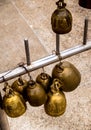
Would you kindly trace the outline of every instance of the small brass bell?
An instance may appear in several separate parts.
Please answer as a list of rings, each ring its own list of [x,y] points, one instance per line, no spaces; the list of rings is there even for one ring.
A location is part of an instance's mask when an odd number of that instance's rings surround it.
[[[66,109],[66,99],[64,93],[61,91],[59,89],[61,85],[60,82],[59,83],[56,79],[51,86],[51,89],[49,93],[48,92],[48,97],[44,105],[45,112],[49,115],[55,117],[62,115],[65,111]]]
[[[65,34],[70,32],[72,28],[72,16],[68,9],[65,8],[66,4],[65,5],[64,0],[58,0],[60,1],[56,2],[57,6],[57,8],[53,13],[51,17],[52,30],[56,33],[59,34]]]
[[[36,83],[37,82],[42,85],[46,92],[48,92],[50,88],[50,86],[52,82],[52,80],[51,76],[46,73],[42,72],[44,73],[39,74],[36,79]]]
[[[15,92],[7,83],[6,88],[4,88],[5,92],[5,94],[3,98],[2,105],[3,103],[3,108],[8,116],[13,118],[18,117],[25,113],[26,109],[26,104],[22,96],[22,95],[17,92]]]
[[[11,86],[11,88],[15,91],[21,93],[19,94],[23,94],[22,95],[26,101],[25,88],[26,88],[28,84],[26,80],[21,78],[20,76],[16,81],[15,80]]]
[[[67,61],[61,62],[54,67],[52,71],[52,76],[53,80],[55,78],[61,79],[59,80],[64,84],[61,86],[63,91],[68,92],[72,91],[77,88],[77,87],[79,84],[81,80],[81,75],[77,68],[72,64],[70,62]]]
[[[28,101],[29,102],[31,106],[36,106],[34,107],[39,106],[40,106],[45,103],[47,96],[45,91],[43,87],[38,83],[32,80],[31,79],[28,83],[28,87],[26,89],[26,93]]]

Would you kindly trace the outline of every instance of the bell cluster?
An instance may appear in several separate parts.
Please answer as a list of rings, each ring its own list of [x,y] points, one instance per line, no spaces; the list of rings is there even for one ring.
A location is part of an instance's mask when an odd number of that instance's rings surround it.
[[[2,104],[1,104],[3,109],[9,117],[15,118],[20,116],[26,112],[27,108],[26,102],[27,102],[31,105],[29,106],[38,107],[44,104],[44,107],[45,113],[49,115],[50,116],[56,117],[61,115],[65,113],[67,104],[65,93],[66,92],[70,92],[74,90],[78,87],[81,80],[81,75],[77,68],[74,65],[67,61],[63,61],[63,62],[60,61],[59,63],[55,65],[52,71],[51,75],[50,75],[45,72],[40,73],[36,78],[35,82],[29,74],[30,80],[28,81],[26,80],[21,77],[20,77],[15,81],[14,81],[12,85],[10,85],[6,82],[5,81],[5,86],[3,90],[5,91],[5,95],[4,95],[2,100]],[[53,13],[51,17],[51,21],[52,29],[57,35],[61,34],[65,34],[71,31],[72,27],[72,16],[70,12],[66,8],[66,3],[64,3],[64,0],[58,0],[60,1],[56,2],[57,8]],[[28,58],[29,60],[29,56],[28,54]]]
[[[52,70],[52,72],[51,76],[48,74],[44,72],[41,73],[37,76],[35,81],[30,77],[29,81],[26,80],[21,77],[20,77],[11,84],[13,85],[9,85],[6,81],[4,89],[5,93],[2,99],[2,107],[3,109],[9,117],[15,118],[20,116],[24,114],[26,112],[27,108],[26,102],[27,102],[31,105],[29,106],[38,107],[44,104],[44,107],[45,113],[49,115],[50,116],[56,117],[62,115],[66,110],[67,103],[66,99],[65,92],[70,92],[76,89],[79,84],[81,80],[81,75],[77,68],[74,65],[67,61],[62,61],[64,62],[58,62],[60,63],[56,64]]]

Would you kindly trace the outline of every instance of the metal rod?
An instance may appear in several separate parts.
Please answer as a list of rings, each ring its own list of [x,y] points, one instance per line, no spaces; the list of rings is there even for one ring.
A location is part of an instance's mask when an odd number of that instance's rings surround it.
[[[60,35],[58,34],[56,34],[56,54],[59,55],[60,53]]]
[[[30,59],[30,55],[29,48],[29,44],[27,39],[24,40],[25,47],[26,57],[27,65],[30,65],[31,64]]]
[[[88,26],[88,18],[85,18],[84,25],[84,30],[83,41],[83,45],[86,45],[87,39]]]
[[[53,55],[50,55],[39,60],[32,62],[31,65],[27,66],[26,64],[25,66],[28,71],[31,72],[38,69],[43,67],[54,63],[59,61],[59,57],[55,54],[51,54]],[[91,42],[88,42],[88,44],[84,45],[75,46],[75,47],[68,49],[64,51],[60,52],[60,57],[61,55],[62,60],[77,54],[88,50],[91,49]],[[12,70],[11,69],[9,74],[9,71],[5,72],[1,74],[0,75],[1,79],[0,77],[0,83],[4,82],[4,81],[2,77],[4,76],[4,78],[6,81],[14,78],[20,76],[18,75],[22,75],[26,74],[26,72],[24,68],[22,67],[17,67],[16,69]]]
[[[3,109],[1,107],[0,110],[0,130],[10,130],[8,121],[7,116]],[[0,105],[2,100],[1,94],[0,92]]]

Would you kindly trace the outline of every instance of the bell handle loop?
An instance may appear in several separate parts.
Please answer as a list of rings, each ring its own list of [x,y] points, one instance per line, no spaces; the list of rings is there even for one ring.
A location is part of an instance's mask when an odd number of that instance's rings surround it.
[[[18,80],[21,85],[25,84],[24,83],[21,76],[19,76]]]
[[[55,95],[56,91],[52,86],[51,91],[53,95],[54,93]]]
[[[65,8],[66,4],[65,2],[64,4],[64,0],[58,0],[60,1],[56,2],[56,4],[58,8],[58,9]]]
[[[54,94],[58,92],[59,92],[59,87],[58,89],[57,85],[53,85],[51,88],[51,92]]]
[[[5,94],[8,95],[9,94],[13,94],[13,89],[11,87],[8,83],[9,82],[5,82],[4,85],[3,91],[5,91]]]
[[[7,92],[6,91],[8,88],[9,90],[9,85],[7,81],[5,79],[3,75],[2,77],[4,82],[4,86],[3,91]]]
[[[42,69],[43,73],[45,73],[46,72],[43,66]]]
[[[59,89],[57,85],[58,84],[54,85],[54,87],[57,93],[59,90]]]
[[[10,94],[14,95],[14,92],[12,88],[9,88],[9,90],[8,94]]]

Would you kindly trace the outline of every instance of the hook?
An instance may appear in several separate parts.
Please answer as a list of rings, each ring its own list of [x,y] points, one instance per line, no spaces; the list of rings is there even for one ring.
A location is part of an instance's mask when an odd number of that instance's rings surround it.
[[[43,73],[45,73],[45,71],[44,67],[42,67]]]
[[[29,47],[28,39],[24,39],[25,49],[26,55],[27,65],[30,65],[31,64],[30,60],[30,56]]]
[[[18,64],[20,68],[21,67],[24,68],[30,79],[31,81],[32,79],[32,78],[27,68],[25,67],[23,62],[22,62]]]

